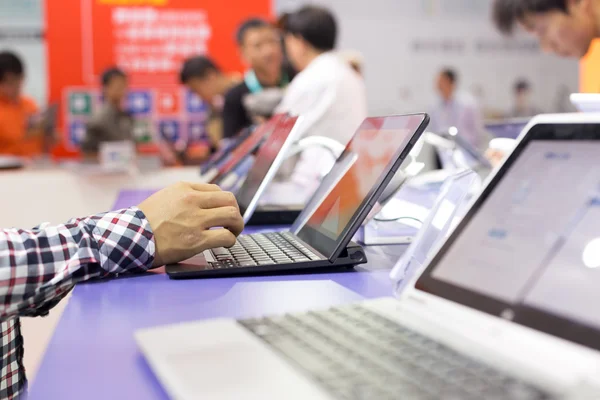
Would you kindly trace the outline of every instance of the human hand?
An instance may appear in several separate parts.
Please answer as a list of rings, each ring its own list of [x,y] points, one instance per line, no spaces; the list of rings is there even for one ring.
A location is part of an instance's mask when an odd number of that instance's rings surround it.
[[[495,167],[501,163],[504,158],[506,154],[503,151],[495,149],[488,149],[485,154],[486,158],[489,160],[493,167]]]
[[[139,208],[145,215],[154,233],[156,249],[156,253],[153,267],[179,262],[192,257],[210,248],[223,247],[230,247],[235,244],[237,236],[242,232],[244,225],[234,194],[222,191],[217,185],[185,183],[178,183],[160,191],[140,204]]]

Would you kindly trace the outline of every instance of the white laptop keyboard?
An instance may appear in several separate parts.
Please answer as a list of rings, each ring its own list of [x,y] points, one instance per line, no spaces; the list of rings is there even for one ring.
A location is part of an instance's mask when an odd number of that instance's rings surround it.
[[[322,385],[336,398],[352,400],[385,400],[390,399],[433,400],[437,399],[452,400],[539,400],[552,398],[548,393],[465,356],[448,347],[406,328],[359,305],[352,305],[324,311],[240,321],[239,323],[289,359]]]

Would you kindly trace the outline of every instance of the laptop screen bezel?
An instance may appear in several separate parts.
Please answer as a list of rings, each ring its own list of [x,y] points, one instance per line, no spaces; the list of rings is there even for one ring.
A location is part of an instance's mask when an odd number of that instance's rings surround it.
[[[367,118],[367,120],[371,119],[392,118],[409,118],[419,116],[421,120],[417,128],[404,139],[404,146],[399,146],[390,163],[386,166],[385,171],[373,186],[337,239],[333,239],[313,228],[306,223],[298,231],[297,236],[305,242],[320,252],[332,262],[336,260],[351,240],[368,215],[387,186],[410,152],[410,151],[425,130],[429,123],[429,115],[424,114],[414,114]],[[349,151],[350,143],[344,152]]]
[[[284,161],[289,149],[297,137],[300,131],[299,129],[301,125],[302,117],[281,115],[271,130],[271,134],[262,144],[260,148],[257,152],[256,157],[265,157],[260,150],[269,146],[269,141],[279,128],[280,123],[288,124],[292,121],[292,128],[287,132],[287,136],[280,149],[271,160],[269,167],[260,181],[260,184],[254,188],[254,192],[250,201],[246,204],[242,203],[242,194],[249,189],[249,181],[246,179],[236,195],[239,205],[240,211],[246,224],[256,209],[259,200],[265,190],[272,181],[281,165]],[[249,171],[247,177],[251,174],[256,167],[256,163]]]
[[[600,330],[572,319],[528,306],[523,304],[510,304],[483,294],[439,280],[433,277],[433,273],[457,239],[465,230],[480,210],[492,193],[494,189],[512,169],[516,161],[520,156],[533,141],[549,140],[558,141],[573,141],[600,140],[600,123],[587,124],[575,123],[541,123],[532,127],[522,138],[512,153],[493,176],[452,233],[429,263],[415,285],[415,289],[452,301],[482,312],[510,320],[517,323],[600,351]]]
[[[236,158],[228,158],[223,164],[218,167],[218,174],[209,183],[219,185],[228,174],[233,171],[250,155],[259,149],[264,142],[264,141],[273,131],[280,119],[286,116],[286,114],[277,114],[270,119],[270,120],[259,126],[244,140],[237,146],[239,147],[244,146],[247,141],[257,141],[254,145],[247,149],[244,153],[236,154],[236,149],[233,149],[230,153],[228,157],[238,157]]]

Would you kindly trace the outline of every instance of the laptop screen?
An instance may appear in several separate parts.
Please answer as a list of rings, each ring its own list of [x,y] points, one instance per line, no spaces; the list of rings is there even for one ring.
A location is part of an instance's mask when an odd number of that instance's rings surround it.
[[[295,139],[292,133],[298,119],[297,117],[284,116],[280,116],[277,121],[270,136],[265,141],[258,151],[256,155],[254,163],[236,196],[242,214],[246,222],[250,217],[256,206],[259,198],[261,194],[271,181],[280,165],[284,161],[287,150]]]
[[[276,115],[267,122],[256,128],[253,133],[236,148],[232,151],[226,161],[218,166],[218,173],[210,182],[218,184],[224,176],[236,168],[244,159],[246,157],[257,149],[265,138],[270,135],[275,126],[282,115]]]
[[[205,174],[214,167],[219,168],[222,164],[228,160],[230,153],[243,143],[251,134],[256,127],[256,125],[242,130],[237,136],[230,138],[224,138],[221,142],[221,147],[217,152],[211,155],[209,159],[200,166],[200,173]]]
[[[469,191],[471,187],[478,177],[476,173],[470,170],[466,170],[449,177],[444,183],[433,207],[424,221],[414,240],[395,266],[390,275],[391,279],[396,283],[397,294],[404,288],[425,264],[428,258],[432,256],[436,248],[441,244],[448,233],[455,226],[456,221],[464,210]]]
[[[417,283],[417,288],[561,337],[600,349],[600,315],[596,306],[600,301],[600,170],[597,163],[600,152],[600,125],[538,125],[533,127],[478,199],[453,234],[438,253]]]
[[[326,195],[298,233],[299,237],[329,258],[337,257],[366,217],[391,178],[402,162],[427,125],[428,117],[422,113],[414,115],[367,118],[359,128],[338,161],[347,170]],[[351,160],[351,166],[345,165],[346,160]]]

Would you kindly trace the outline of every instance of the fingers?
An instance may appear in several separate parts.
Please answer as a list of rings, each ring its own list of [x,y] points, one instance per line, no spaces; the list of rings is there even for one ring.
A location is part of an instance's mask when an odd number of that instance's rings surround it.
[[[229,206],[225,207],[215,208],[208,210],[203,210],[200,217],[203,219],[202,224],[205,229],[208,229],[216,227],[224,227],[237,237],[243,231],[244,227],[243,219],[239,211],[236,207]]]
[[[228,192],[219,191],[217,192],[209,192],[199,193],[195,194],[198,206],[203,209],[211,209],[223,207],[235,207],[239,211],[239,207],[237,201],[235,197],[232,193]]]
[[[226,229],[216,229],[210,230],[205,232],[205,237],[206,239],[203,244],[201,249],[199,249],[199,252],[208,249],[220,247],[224,247],[228,248],[233,246],[236,242],[236,236],[230,231]]]
[[[185,183],[185,185],[187,185],[193,189],[193,190],[201,192],[217,192],[222,191],[220,187],[216,185],[212,184],[196,183]]]

